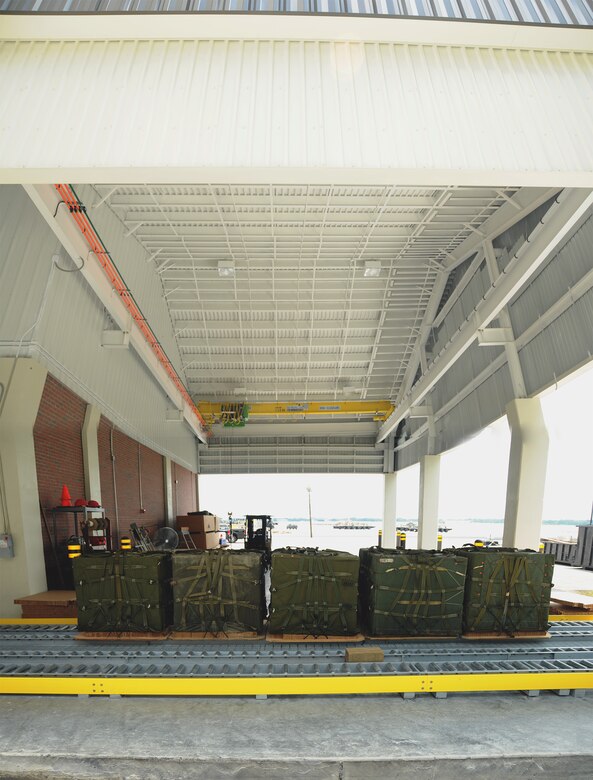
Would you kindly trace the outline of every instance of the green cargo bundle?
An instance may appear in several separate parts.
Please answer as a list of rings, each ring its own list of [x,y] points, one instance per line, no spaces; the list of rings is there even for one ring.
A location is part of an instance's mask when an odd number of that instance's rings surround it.
[[[173,626],[176,631],[215,632],[262,632],[266,612],[266,604],[264,588],[264,563],[263,552],[221,549],[199,551],[178,551],[172,555],[174,617]]]
[[[73,571],[78,607],[78,627],[80,631],[101,632],[161,632],[169,627],[171,614],[170,581],[170,555],[158,552],[106,552],[90,554],[73,559]]]
[[[468,548],[455,551],[467,558],[468,564],[464,602],[464,633],[496,632],[512,635],[522,632],[544,632],[548,626],[549,607],[554,561],[554,555],[537,553],[528,550]]]
[[[461,632],[467,559],[454,554],[426,551],[393,550],[374,547],[360,550],[360,575],[359,584],[361,621],[370,636],[458,636]]]
[[[271,606],[268,629],[273,634],[303,634],[308,636],[351,635],[358,633],[357,610],[359,566],[359,557],[343,552],[305,548],[285,548],[274,551],[272,555],[271,586]]]

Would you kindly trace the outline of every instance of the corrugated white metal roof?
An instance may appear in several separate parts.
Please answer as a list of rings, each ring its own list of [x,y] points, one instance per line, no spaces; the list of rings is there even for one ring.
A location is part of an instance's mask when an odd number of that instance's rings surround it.
[[[51,182],[59,174],[68,181],[203,181],[238,180],[327,182],[329,169],[334,182],[469,183],[508,185],[585,186],[593,180],[593,108],[590,97],[593,74],[593,54],[585,53],[354,42],[193,40],[131,41],[5,41],[0,42],[0,116],[0,180]],[[215,189],[216,211],[202,214],[202,227],[186,225],[187,240],[196,245],[205,240],[218,210],[228,209],[229,239],[237,222],[255,232],[261,224],[256,211],[235,212],[241,204],[218,201]],[[401,208],[389,232],[382,228],[387,247],[407,237],[410,227]],[[301,227],[299,214],[282,226],[277,248],[279,256]],[[159,236],[168,225],[167,213],[155,208],[145,233]],[[342,247],[341,235],[328,234],[338,255]],[[304,259],[315,251],[303,235]],[[308,212],[310,223],[323,221],[323,213]],[[340,215],[326,215],[331,223]]]
[[[110,13],[160,13],[175,12],[210,13],[214,12],[287,13],[337,14],[341,15],[358,14],[457,19],[477,19],[487,21],[522,22],[548,24],[580,24],[589,25],[593,23],[593,12],[585,0],[522,0],[518,3],[510,0],[423,0],[334,0],[287,0],[280,4],[272,0],[1,0],[0,12],[79,13],[99,14]]]

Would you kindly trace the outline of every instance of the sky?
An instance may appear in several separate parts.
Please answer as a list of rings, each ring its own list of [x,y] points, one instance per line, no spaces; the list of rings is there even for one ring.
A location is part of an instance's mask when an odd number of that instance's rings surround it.
[[[231,510],[235,516],[263,513],[279,517],[308,517],[307,487],[311,487],[312,515],[317,518],[352,517],[381,518],[383,511],[383,475],[208,475],[200,477],[200,507],[224,517]],[[566,519],[588,521],[593,500],[593,367],[543,393],[541,400],[550,440],[546,489],[544,504],[544,520]],[[443,454],[441,459],[439,513],[440,519],[496,519],[504,516],[510,434],[506,418],[502,418],[465,443]],[[397,516],[404,518],[417,518],[418,506],[419,469],[417,465],[399,472],[397,486]]]

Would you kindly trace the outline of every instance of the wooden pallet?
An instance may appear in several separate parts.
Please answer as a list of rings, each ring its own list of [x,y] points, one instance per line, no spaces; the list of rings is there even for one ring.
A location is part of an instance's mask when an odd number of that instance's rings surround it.
[[[121,641],[141,641],[146,642],[167,640],[169,636],[169,632],[79,632],[75,636],[75,640],[104,641],[114,642]]]
[[[326,636],[314,637],[310,635],[298,634],[272,634],[268,633],[266,636],[266,641],[272,642],[295,643],[360,643],[365,641],[364,635],[360,634],[349,636]]]
[[[220,632],[216,633],[206,632],[193,632],[172,631],[168,639],[180,641],[227,640],[233,641],[256,640],[263,640],[265,635],[254,632]]]
[[[551,601],[555,604],[561,605],[564,607],[577,608],[581,611],[593,611],[593,597],[581,594],[571,592],[553,591],[551,597]]]
[[[53,590],[14,599],[14,603],[20,605],[23,618],[46,618],[77,617],[77,605],[75,592],[71,590]]]
[[[569,617],[573,615],[580,615],[593,616],[593,611],[584,609],[580,607],[573,607],[551,603],[549,613],[551,615],[560,615]]]
[[[462,634],[462,638],[468,640],[513,640],[536,639],[543,639],[550,638],[551,634],[547,631],[524,631],[514,633],[512,636],[503,632],[474,632]]]
[[[405,636],[385,635],[371,635],[367,634],[365,638],[370,641],[381,641],[379,642],[400,641],[453,641],[459,638],[457,635],[412,635]]]

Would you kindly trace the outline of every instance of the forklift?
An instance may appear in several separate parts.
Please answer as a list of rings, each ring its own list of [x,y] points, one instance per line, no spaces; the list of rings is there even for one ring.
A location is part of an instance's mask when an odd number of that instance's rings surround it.
[[[264,559],[268,567],[271,563],[272,535],[272,519],[270,515],[246,515],[246,523],[245,550],[256,550],[264,552]]]

